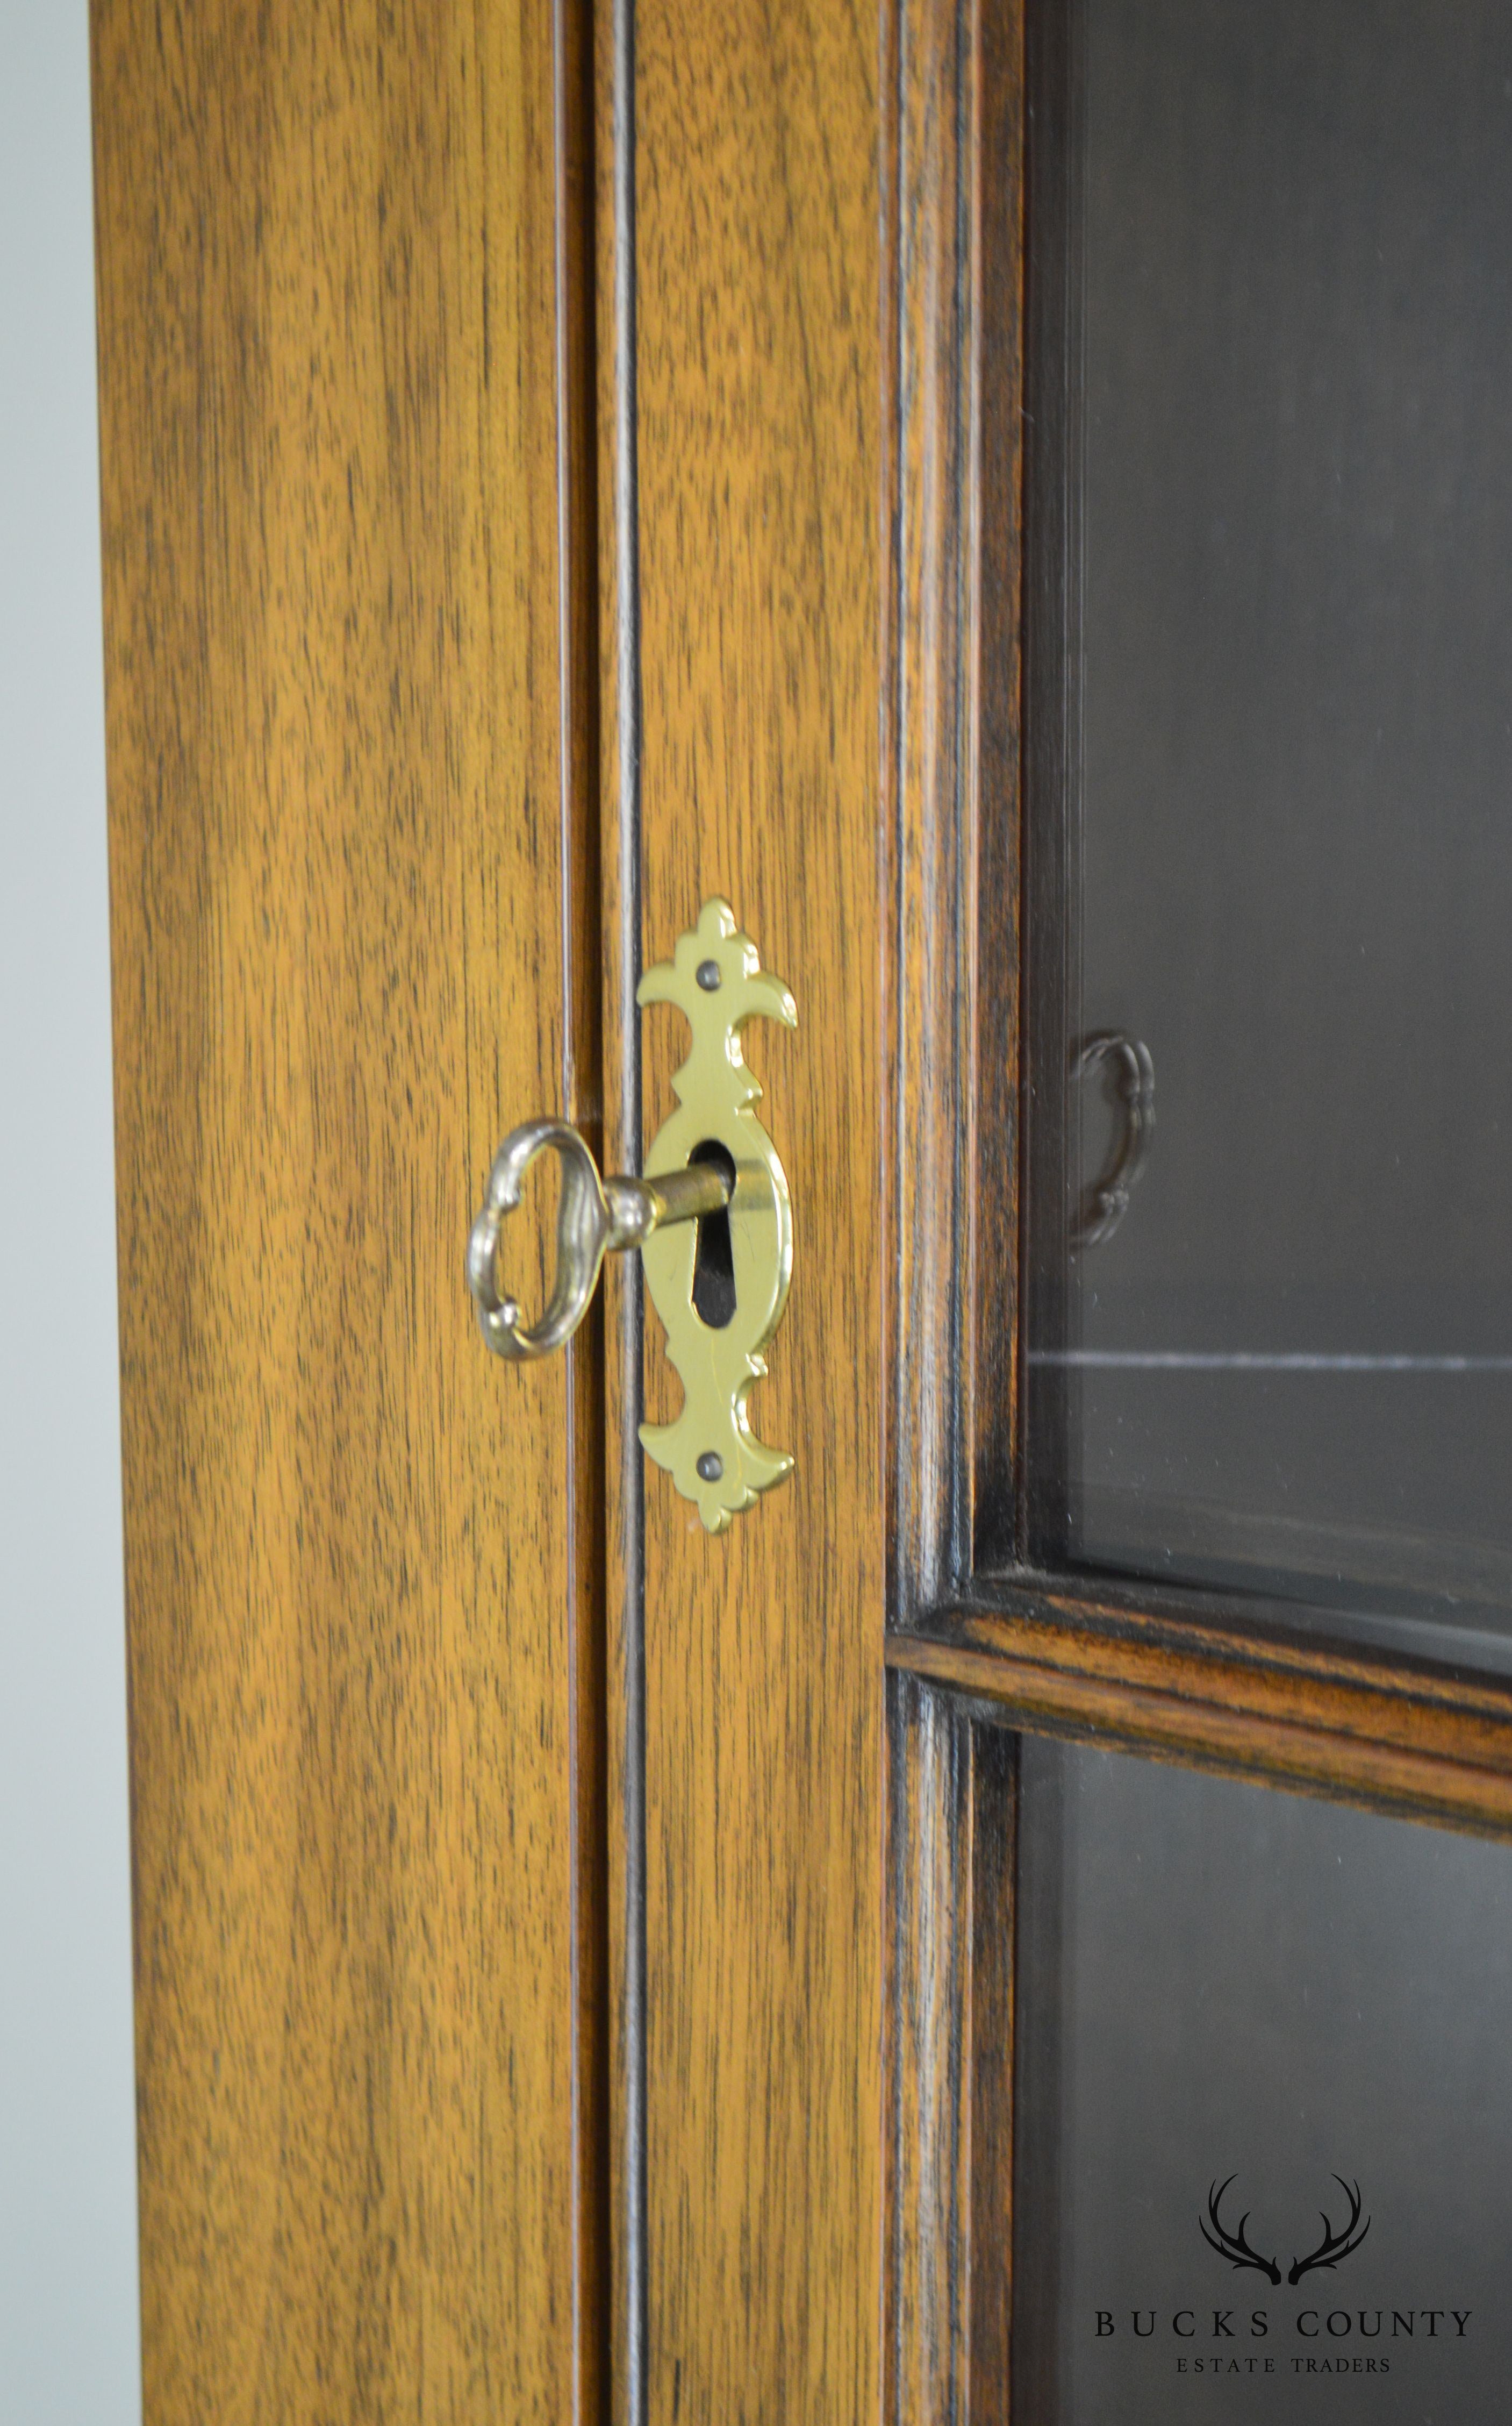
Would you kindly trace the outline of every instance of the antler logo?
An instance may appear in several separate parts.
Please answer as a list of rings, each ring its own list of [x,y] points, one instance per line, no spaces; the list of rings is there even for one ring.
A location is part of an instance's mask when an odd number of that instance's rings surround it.
[[[1351,2185],[1341,2175],[1333,2175],[1349,2203],[1349,2218],[1336,2233],[1327,2213],[1319,2210],[1325,2237],[1308,2256],[1295,2257],[1285,2280],[1295,2288],[1311,2270],[1334,2270],[1341,2261],[1359,2248],[1370,2228],[1370,2216],[1360,2223],[1361,2198],[1358,2182]],[[1263,2256],[1249,2245],[1247,2236],[1249,2211],[1241,2216],[1235,2232],[1231,2233],[1219,2218],[1221,2200],[1238,2175],[1231,2175],[1220,2185],[1210,2185],[1206,2221],[1198,2219],[1204,2240],[1236,2270],[1251,2268],[1263,2273],[1274,2287],[1281,2284],[1281,2273],[1274,2258]]]
[[[1241,2217],[1236,2233],[1231,2235],[1221,2223],[1218,2210],[1222,2198],[1237,2175],[1231,2175],[1220,2186],[1210,2186],[1208,2218],[1213,2229],[1199,2220],[1199,2227],[1210,2246],[1228,2259],[1236,2270],[1252,2268],[1264,2273],[1273,2286],[1279,2286],[1281,2279],[1280,2271],[1273,2258],[1263,2256],[1249,2246],[1246,2235],[1249,2215],[1248,2210]]]
[[[1332,2270],[1343,2258],[1358,2249],[1369,2229],[1371,2218],[1359,2223],[1361,2201],[1359,2184],[1351,2185],[1335,2174],[1333,2178],[1344,2192],[1350,2207],[1349,2219],[1340,2233],[1334,2234],[1327,2213],[1319,2210],[1325,2238],[1311,2255],[1294,2260],[1287,2278],[1290,2285],[1296,2286],[1305,2274],[1315,2269]]]

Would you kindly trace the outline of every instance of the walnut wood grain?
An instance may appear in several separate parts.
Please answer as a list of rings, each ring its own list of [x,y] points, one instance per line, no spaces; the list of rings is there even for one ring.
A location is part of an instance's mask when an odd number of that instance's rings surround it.
[[[1012,2275],[1013,2111],[1017,1739],[958,1695],[898,1670],[889,1676],[886,2402],[888,2426],[990,2426],[1007,2416]]]
[[[916,1626],[970,1575],[985,1506],[1012,1505],[1017,1436],[1021,514],[1022,24],[1015,0],[898,0],[884,12],[889,170],[885,291],[889,514],[884,773],[888,975],[888,1591],[891,1625]],[[889,1683],[886,2415],[899,2426],[1006,2417],[1012,2317],[1013,1738],[980,1722],[959,1696],[909,1677],[899,1663]],[[991,1184],[981,1173],[984,1136],[990,1140]]]
[[[889,1828],[888,1833],[886,2399],[887,2426],[936,2426],[958,2417],[966,2402],[970,2360],[970,2265],[972,1877],[971,1724],[956,1697],[902,1670],[888,1680]]]
[[[1033,1730],[1146,1752],[1230,1774],[1364,1803],[1376,1809],[1497,1835],[1512,1834],[1512,1689],[1498,1679],[1469,1680],[1422,1664],[1340,1653],[1293,1634],[1242,1629],[1217,1609],[1201,1616],[1182,1614],[1174,1598],[1134,1587],[1082,1593],[1048,1582],[998,1589],[998,1604],[934,1612],[925,1630],[889,1636],[888,1664],[999,1703],[1005,1714]]]
[[[543,7],[95,3],[94,55],[123,1399],[134,1799],[144,2353],[147,2426],[236,2426],[236,2420],[589,2418],[603,2415],[602,1658],[593,1358],[507,1372],[482,1350],[461,1280],[463,1238],[493,1144],[511,1121],[561,1102],[592,1117],[596,961],[573,988],[592,868],[591,601],[559,609],[558,547],[592,523],[586,401],[557,392],[590,332],[582,252],[557,211],[584,167],[561,137],[576,73]]]
[[[883,822],[888,933],[889,1507],[890,1605],[899,1625],[949,1592],[972,1567],[979,1500],[1011,1499],[1017,1421],[1020,638],[1022,24],[1017,0],[896,0],[885,12],[889,182],[885,296],[889,502]],[[981,1184],[984,1137],[992,1161],[990,1185]]]
[[[767,9],[712,9],[698,0],[640,0],[635,11],[635,325],[640,756],[638,856],[619,894],[640,958],[663,957],[710,892],[723,892],[798,1001],[796,1034],[756,1024],[747,1048],[794,1192],[793,1294],[749,1413],[761,1436],[796,1453],[794,1479],[713,1541],[662,1475],[645,1476],[649,2417],[821,2425],[875,2416],[880,2401],[882,1637],[878,758],[880,430],[877,45],[876,12],[847,0],[779,0]],[[642,1027],[646,1134],[665,1116],[686,1034],[671,1010],[656,1010]],[[653,1419],[678,1402],[650,1318],[645,1389]],[[630,593],[624,563],[605,589],[606,656],[626,679],[616,634]],[[602,296],[624,184],[605,165]],[[622,405],[612,351],[601,345],[606,433]],[[611,78],[600,73],[601,162],[617,140]],[[611,1541],[639,1487],[611,1468]],[[605,768],[622,787],[625,762],[606,725]]]

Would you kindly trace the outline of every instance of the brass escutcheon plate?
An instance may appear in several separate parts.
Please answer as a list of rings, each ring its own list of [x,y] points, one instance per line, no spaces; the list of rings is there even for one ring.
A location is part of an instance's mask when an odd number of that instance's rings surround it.
[[[789,988],[761,966],[756,946],[738,927],[731,904],[718,897],[706,901],[696,927],[680,937],[672,960],[647,970],[636,992],[639,1005],[672,1002],[685,1014],[692,1032],[691,1051],[672,1080],[680,1106],[660,1129],[646,1158],[645,1176],[652,1180],[685,1168],[699,1146],[722,1145],[735,1167],[728,1215],[734,1280],[735,1312],[721,1329],[705,1322],[692,1301],[699,1235],[695,1224],[669,1225],[647,1239],[641,1252],[647,1285],[667,1334],[667,1354],[684,1384],[684,1404],[674,1423],[640,1426],[642,1447],[698,1508],[704,1528],[716,1534],[793,1469],[792,1454],[765,1446],[750,1429],[746,1401],[752,1383],[767,1371],[763,1351],[781,1318],[792,1270],[792,1213],[786,1176],[773,1142],[752,1108],[763,1092],[743,1059],[742,1029],[757,1014],[796,1027],[796,1008]]]

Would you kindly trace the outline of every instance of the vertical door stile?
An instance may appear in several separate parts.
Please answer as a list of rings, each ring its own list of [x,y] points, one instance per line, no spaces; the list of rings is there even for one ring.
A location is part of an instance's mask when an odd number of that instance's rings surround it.
[[[602,994],[604,1152],[609,1167],[638,1173],[643,1159],[639,1011],[641,848],[640,830],[641,700],[635,352],[635,125],[634,0],[613,0],[597,11],[594,62],[600,587]],[[638,1256],[627,1256],[605,1281],[605,1560],[610,1872],[614,2416],[621,2426],[644,2426],[648,2416],[647,2170],[644,1472],[638,1430],[643,1411],[644,1286]]]
[[[603,518],[605,854],[610,1156],[636,1143],[635,966],[664,957],[710,895],[724,895],[799,1003],[796,1034],[766,1025],[748,1043],[766,1124],[792,1182],[796,1257],[788,1314],[750,1407],[756,1431],[796,1454],[793,1479],[716,1539],[633,1447],[641,1346],[634,1276],[615,1275],[611,1303],[610,1612],[618,1631],[612,1729],[625,1851],[616,1887],[621,2224],[642,2218],[645,2277],[619,2266],[625,2417],[810,2421],[877,2418],[881,2399],[882,1522],[877,688],[879,667],[878,57],[876,11],[861,4],[718,11],[680,0],[624,0],[604,14],[599,70],[601,459],[618,502]],[[640,1024],[648,1136],[671,1108],[670,1076],[687,1047],[679,1014],[656,1008]],[[646,1413],[664,1421],[679,1404],[652,1319],[644,1339]],[[645,1869],[636,1882],[635,1748],[643,1712]],[[644,2006],[635,1932],[644,1917]]]

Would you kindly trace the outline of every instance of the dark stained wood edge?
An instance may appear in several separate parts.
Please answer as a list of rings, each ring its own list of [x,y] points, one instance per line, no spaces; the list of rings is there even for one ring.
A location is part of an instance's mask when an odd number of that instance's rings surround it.
[[[1018,995],[978,986],[979,960],[1018,971],[1021,439],[1017,411],[1021,347],[1022,0],[894,0],[883,12],[884,682],[882,816],[887,1056],[883,1185],[888,1216],[887,1593],[893,1624],[905,1624],[969,1577],[980,1481],[1012,1505],[1016,1436]],[[1015,1740],[946,1693],[896,1673],[889,1676],[884,2320],[885,2416],[893,2426],[1007,2418],[1011,2317],[1013,1964]],[[978,1193],[978,1106],[1009,1184]]]
[[[993,1716],[900,1671],[888,1685],[888,1988],[885,2417],[890,2426],[1000,2426],[1007,2417],[1011,2315],[1012,2111],[1017,1740]]]
[[[936,1611],[925,1628],[888,1639],[888,1664],[996,1703],[1021,1727],[1146,1754],[1479,1833],[1512,1836],[1512,1688],[1496,1679],[1470,1679],[1423,1665],[1341,1652],[1284,1632],[1239,1631],[1231,1622],[1184,1614],[1175,1598],[1106,1589],[1096,1598],[1045,1581],[995,1590],[992,1607],[977,1604]]]
[[[882,811],[887,1080],[883,1186],[889,1223],[886,1268],[891,1334],[887,1464],[890,1604],[900,1612],[925,1607],[967,1571],[971,1541],[973,1173],[979,610],[980,41],[977,0],[898,0],[884,13],[884,366],[885,589]]]
[[[969,1721],[953,1697],[903,1672],[892,1673],[887,1690],[887,2068],[884,2415],[889,2426],[927,2426],[958,2415],[969,2365],[968,2212],[972,2089],[966,2048],[970,2004],[972,1847]]]
[[[591,0],[554,0],[557,487],[564,1117],[580,1128],[602,1163],[603,1122],[599,728],[597,343]],[[604,1503],[606,1417],[603,1306],[598,1299],[568,1353],[569,1639],[571,1678],[570,1757],[572,1809],[571,1948],[573,2003],[572,2105],[573,2426],[607,2426],[611,2401],[611,2181],[608,1674]]]
[[[970,1573],[981,1510],[1012,1510],[1018,1428],[1021,631],[1023,62],[1023,0],[898,0],[884,20],[889,233],[884,299],[887,508],[883,835],[887,924],[889,1307],[893,1334],[888,1465],[891,1600],[901,1623]]]

